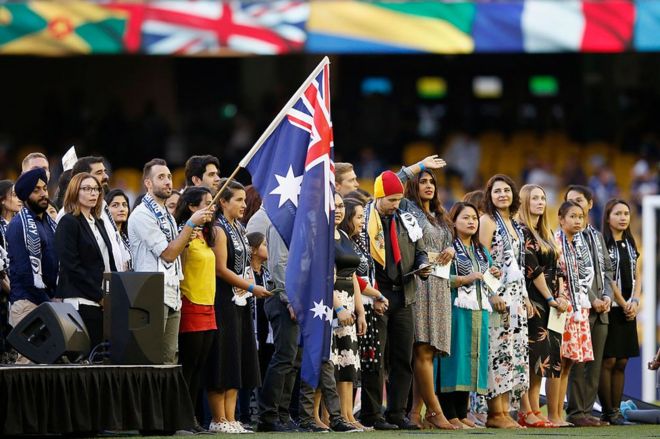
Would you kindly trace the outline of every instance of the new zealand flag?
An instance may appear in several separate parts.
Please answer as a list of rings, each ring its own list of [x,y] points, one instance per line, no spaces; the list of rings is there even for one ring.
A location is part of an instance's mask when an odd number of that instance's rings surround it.
[[[334,246],[334,173],[332,124],[330,114],[329,61],[326,57],[294,95],[239,165],[251,172],[253,184],[262,197],[264,206],[273,225],[278,231],[289,248],[289,254],[286,275],[286,291],[301,327],[303,342],[302,378],[315,389],[318,385],[321,363],[329,358],[330,350],[333,288]]]

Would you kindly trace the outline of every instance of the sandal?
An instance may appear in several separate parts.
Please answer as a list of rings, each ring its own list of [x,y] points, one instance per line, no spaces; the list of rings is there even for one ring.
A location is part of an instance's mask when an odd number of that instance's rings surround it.
[[[528,416],[536,414],[532,411],[526,413],[518,412],[518,424],[524,427],[539,428],[549,428],[552,426],[548,422],[543,420],[539,420],[533,423],[527,421]]]
[[[539,410],[540,411],[535,411],[533,412],[535,416],[536,416],[547,424],[545,428],[556,428],[560,427],[556,424],[552,422],[543,416],[541,411]]]
[[[431,428],[436,428],[446,430],[458,430],[458,427],[450,423],[446,419],[442,422],[435,420],[435,423],[433,419],[437,416],[443,415],[440,413],[430,412],[425,416],[425,420],[433,427]]]

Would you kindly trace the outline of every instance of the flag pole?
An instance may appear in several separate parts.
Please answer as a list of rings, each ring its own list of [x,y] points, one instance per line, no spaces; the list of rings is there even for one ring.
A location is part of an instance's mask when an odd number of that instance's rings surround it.
[[[226,188],[232,178],[238,173],[241,168],[245,168],[249,162],[265,141],[275,129],[286,114],[293,106],[299,97],[319,73],[325,65],[330,63],[329,59],[326,55],[299,88],[292,96],[287,103],[278,114],[253,146],[239,163],[237,167],[216,194],[212,201],[212,204],[217,203],[220,195]]]
[[[215,195],[212,201],[211,205],[215,205],[218,201],[219,198],[221,194],[226,188],[230,182],[236,175],[240,170],[242,168],[239,164],[235,169],[231,175],[227,178],[225,182]]]

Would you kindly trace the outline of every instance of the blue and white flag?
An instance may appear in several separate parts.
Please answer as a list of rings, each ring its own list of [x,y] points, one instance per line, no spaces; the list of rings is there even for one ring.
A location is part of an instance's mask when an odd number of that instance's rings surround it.
[[[251,173],[253,185],[261,195],[264,207],[273,225],[278,231],[289,249],[285,286],[290,301],[293,306],[301,328],[303,344],[302,379],[314,388],[318,386],[321,364],[330,357],[330,348],[333,294],[334,240],[334,174],[332,125],[330,114],[329,61],[326,57],[292,97],[240,164]]]

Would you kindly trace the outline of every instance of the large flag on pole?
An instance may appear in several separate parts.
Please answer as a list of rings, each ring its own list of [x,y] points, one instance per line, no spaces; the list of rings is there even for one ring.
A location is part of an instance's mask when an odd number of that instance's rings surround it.
[[[314,388],[318,385],[321,363],[329,358],[330,350],[333,288],[334,246],[334,174],[332,125],[330,114],[329,61],[326,56],[285,106],[239,165],[251,173],[253,186],[259,191],[269,218],[289,248],[289,254],[286,275],[286,291],[295,311],[301,328],[303,344],[302,379]]]

